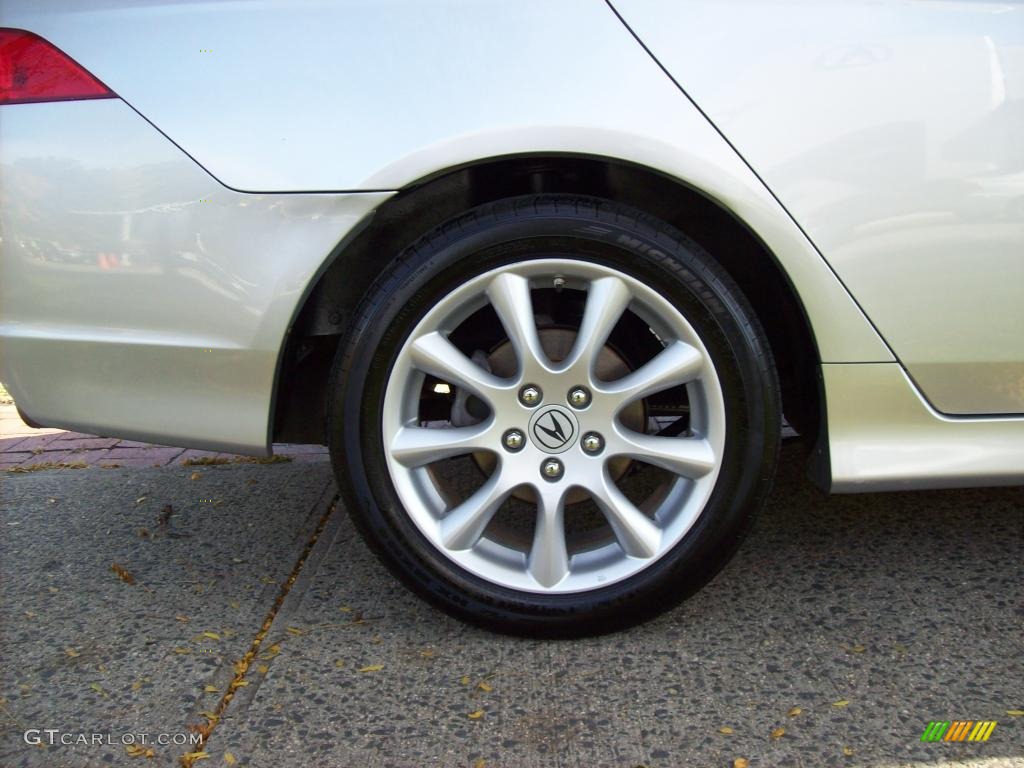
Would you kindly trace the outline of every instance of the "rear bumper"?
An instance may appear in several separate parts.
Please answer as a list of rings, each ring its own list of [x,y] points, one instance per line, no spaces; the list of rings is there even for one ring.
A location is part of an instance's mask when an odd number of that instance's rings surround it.
[[[335,245],[391,193],[258,195],[233,192],[220,184],[119,99],[7,106],[0,122],[0,376],[25,414],[41,424],[167,444],[254,453],[267,452],[270,413],[279,353],[298,306]]]
[[[1024,418],[1003,416],[979,417],[955,417],[937,413],[927,402],[898,363],[871,364],[826,364],[822,366],[826,396],[832,493],[1007,485],[1024,484]]]

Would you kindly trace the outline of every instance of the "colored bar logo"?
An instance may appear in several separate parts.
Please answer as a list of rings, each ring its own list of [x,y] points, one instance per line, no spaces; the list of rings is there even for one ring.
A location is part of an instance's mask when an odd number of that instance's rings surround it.
[[[961,742],[965,741],[976,742],[987,742],[998,722],[992,721],[933,721],[928,724],[921,737],[921,742],[954,741]]]

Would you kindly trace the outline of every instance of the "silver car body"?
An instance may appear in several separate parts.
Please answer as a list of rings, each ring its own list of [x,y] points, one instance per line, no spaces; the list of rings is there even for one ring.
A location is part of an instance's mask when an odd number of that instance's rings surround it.
[[[1024,69],[1024,10],[1016,3],[708,2],[561,0],[310,2],[2,2],[0,26],[32,30],[81,63],[117,93],[120,99],[0,106],[0,376],[28,416],[42,423],[159,442],[255,453],[268,452],[281,352],[301,305],[323,271],[397,191],[456,168],[503,156],[567,154],[613,160],[655,170],[702,193],[736,215],[772,252],[804,306],[820,359],[826,416],[828,467],[832,491],[1024,482]]]

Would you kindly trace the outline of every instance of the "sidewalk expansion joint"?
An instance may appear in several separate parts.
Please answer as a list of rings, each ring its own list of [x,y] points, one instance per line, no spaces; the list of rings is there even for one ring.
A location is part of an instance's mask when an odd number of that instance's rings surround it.
[[[283,583],[272,605],[266,615],[259,631],[253,639],[245,655],[233,665],[235,674],[230,684],[214,710],[205,715],[206,723],[189,727],[200,734],[201,741],[195,751],[183,754],[180,758],[180,763],[183,768],[191,768],[196,761],[207,758],[206,745],[225,713],[235,695],[236,690],[246,684],[245,678],[251,664],[256,658],[262,643],[268,634],[286,598],[297,580],[314,548],[338,505],[338,499],[335,497],[321,518],[294,565],[288,577]]]

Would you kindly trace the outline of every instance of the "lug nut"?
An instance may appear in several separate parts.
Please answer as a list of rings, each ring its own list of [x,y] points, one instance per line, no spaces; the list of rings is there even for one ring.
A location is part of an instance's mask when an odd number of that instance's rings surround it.
[[[524,386],[520,391],[519,398],[522,404],[528,407],[532,407],[535,406],[541,402],[542,396],[541,390],[537,387],[532,385]]]
[[[578,387],[571,389],[568,395],[568,401],[571,406],[578,409],[586,407],[590,402],[591,397],[589,391],[583,387]]]
[[[544,461],[541,468],[543,476],[547,479],[552,481],[560,479],[563,473],[563,465],[558,459],[549,459]]]
[[[581,443],[583,450],[589,454],[598,454],[603,450],[604,442],[600,434],[593,432],[588,432],[582,438]]]
[[[524,446],[525,436],[520,430],[512,429],[506,432],[503,437],[503,443],[506,449],[513,452],[520,450]]]

